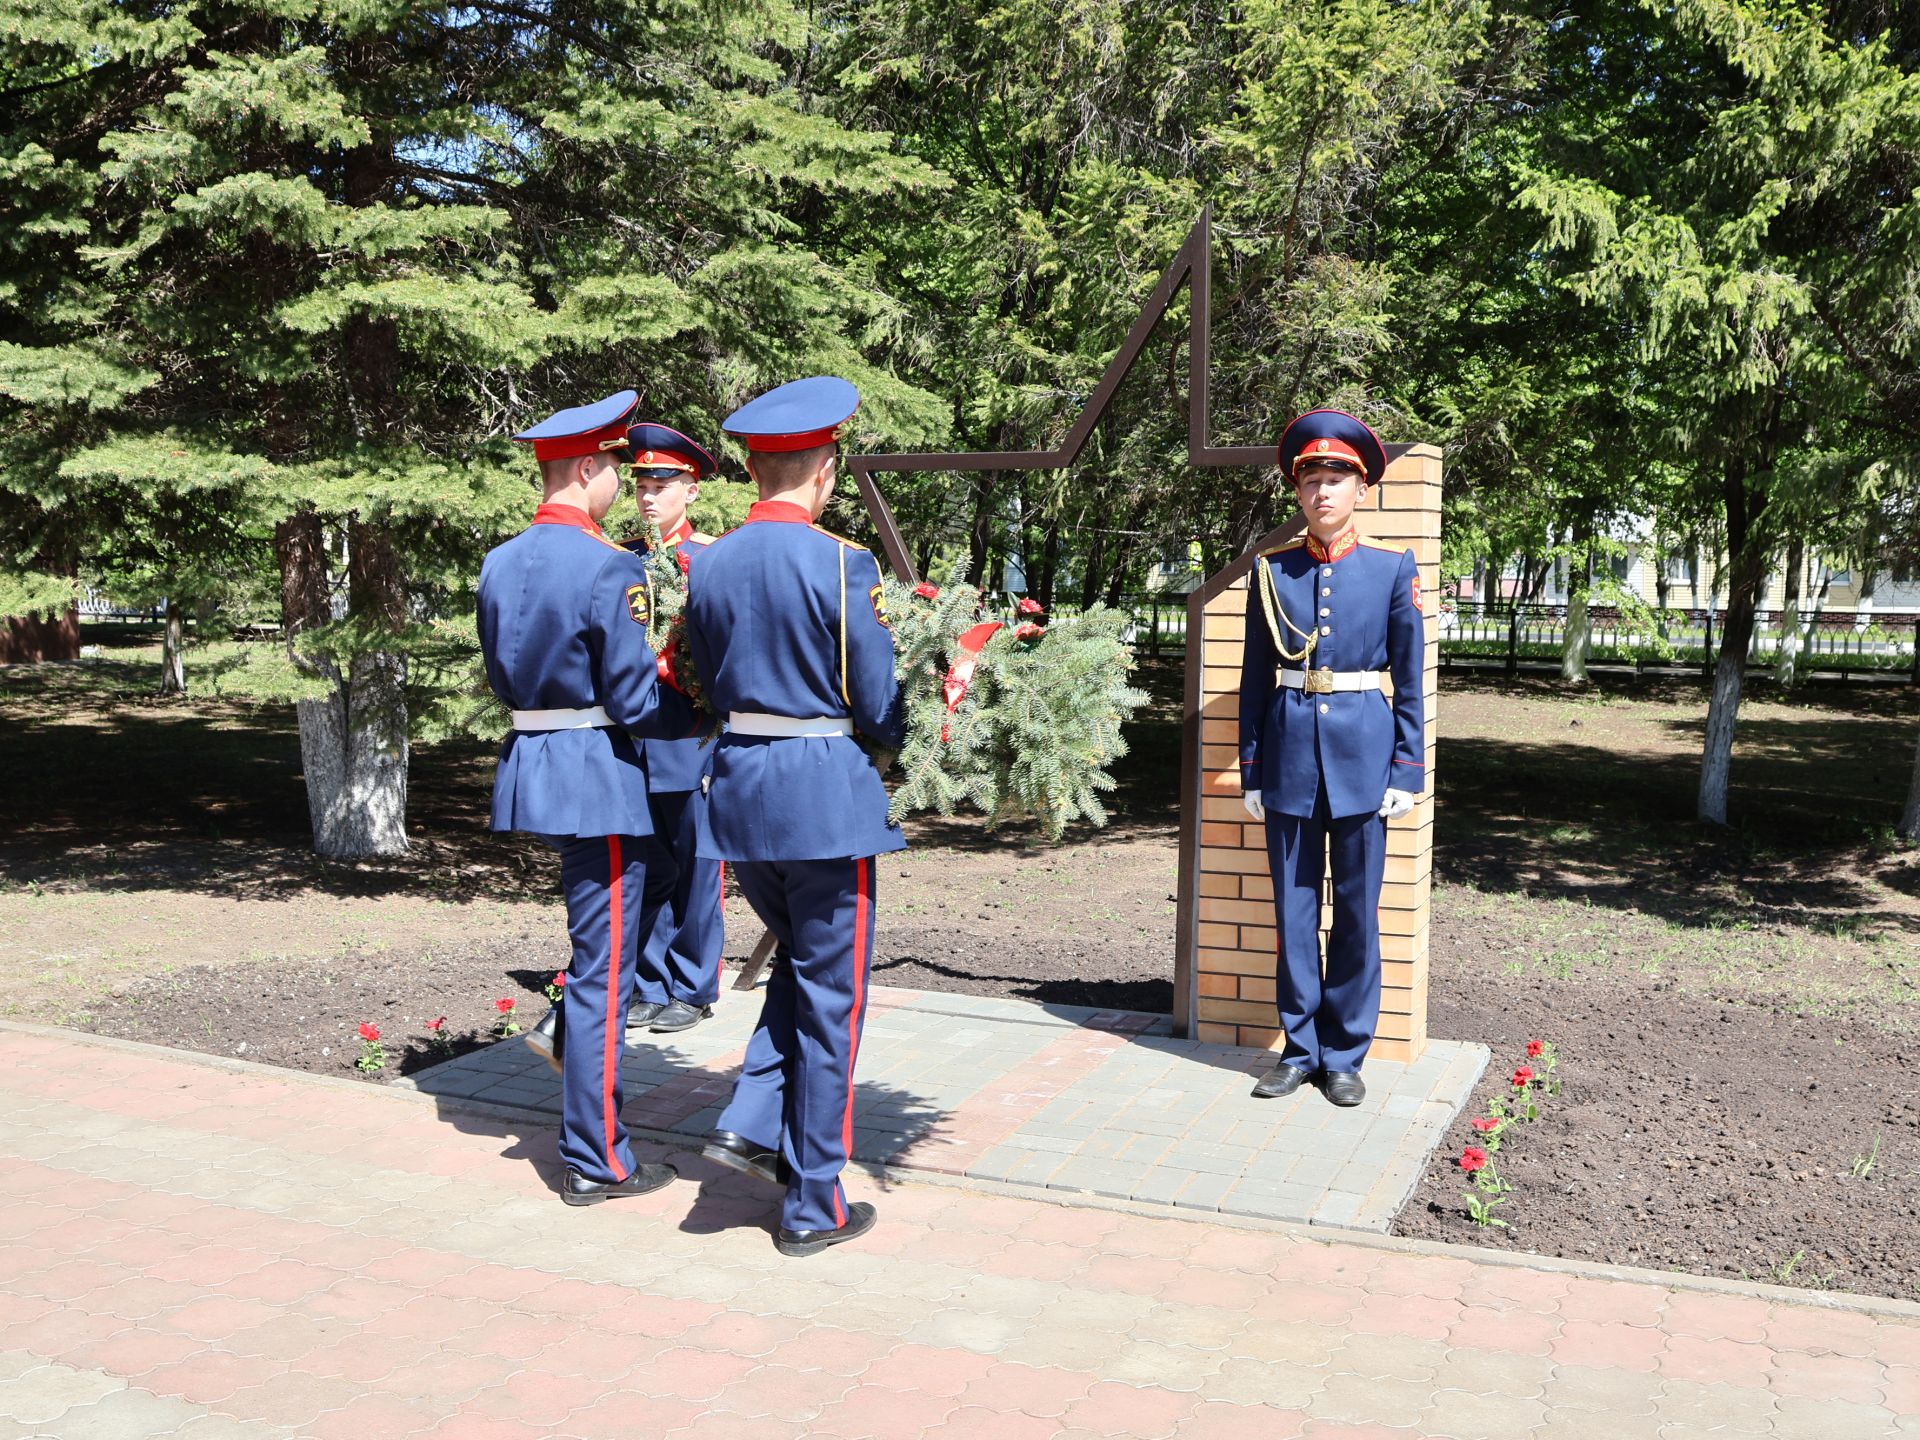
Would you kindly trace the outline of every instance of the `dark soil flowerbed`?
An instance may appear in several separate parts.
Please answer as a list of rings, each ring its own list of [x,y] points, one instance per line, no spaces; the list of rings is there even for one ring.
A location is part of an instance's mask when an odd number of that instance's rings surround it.
[[[1605,683],[1584,690],[1443,676],[1429,1033],[1490,1044],[1496,1057],[1475,1106],[1499,1094],[1530,1037],[1556,1042],[1565,1088],[1537,1122],[1512,1130],[1497,1163],[1514,1189],[1493,1231],[1468,1221],[1457,1155],[1471,1135],[1463,1116],[1398,1221],[1398,1233],[1542,1253],[1920,1299],[1920,1094],[1911,1059],[1920,1025],[1920,857],[1891,844],[1920,698],[1896,687],[1773,694],[1758,686],[1742,714],[1729,829],[1690,819],[1704,701],[1698,685]],[[0,1013],[349,1077],[362,1021],[379,1025],[390,1060],[375,1082],[492,1040],[501,996],[530,1024],[567,949],[550,851],[484,833],[490,755],[480,746],[422,750],[413,771],[412,856],[394,863],[322,864],[309,853],[291,716],[202,702],[154,704],[132,660],[0,672],[0,931]],[[1157,698],[1132,735],[1109,830],[1048,849],[962,821],[915,823],[910,849],[879,866],[877,983],[1162,1012],[1171,1006],[1179,672],[1165,663],[1145,675]],[[736,900],[728,954],[742,958],[758,935]],[[449,1041],[431,1040],[423,1026],[443,1014]]]

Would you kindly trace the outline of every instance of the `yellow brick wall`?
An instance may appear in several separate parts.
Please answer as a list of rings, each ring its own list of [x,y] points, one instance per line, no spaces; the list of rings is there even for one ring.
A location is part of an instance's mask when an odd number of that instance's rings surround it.
[[[1197,873],[1183,875],[1195,919],[1193,965],[1195,1034],[1205,1041],[1276,1048],[1281,1040],[1274,1008],[1275,924],[1263,829],[1249,822],[1242,807],[1237,765],[1238,687],[1247,581],[1243,576],[1207,603],[1197,644],[1188,653],[1202,665],[1200,692],[1201,782]],[[1373,1057],[1394,1060],[1416,1059],[1425,1046],[1432,859],[1432,802],[1436,735],[1437,601],[1439,592],[1441,456],[1436,447],[1416,446],[1390,465],[1385,480],[1356,519],[1363,535],[1412,548],[1420,570],[1427,635],[1425,687],[1427,786],[1413,812],[1389,825],[1386,870],[1379,911],[1383,962],[1382,1014]]]

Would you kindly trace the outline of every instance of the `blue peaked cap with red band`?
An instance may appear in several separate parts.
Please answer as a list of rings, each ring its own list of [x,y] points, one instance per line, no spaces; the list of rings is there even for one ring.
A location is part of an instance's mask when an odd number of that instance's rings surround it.
[[[563,410],[512,437],[515,441],[532,444],[536,460],[572,458],[606,452],[624,452],[627,448],[626,420],[639,401],[635,391],[624,390],[589,404]]]
[[[660,472],[659,479],[673,473],[683,473],[692,481],[706,480],[718,470],[717,462],[708,451],[675,428],[655,422],[639,422],[626,429],[627,447],[631,455],[631,463],[638,471]]]
[[[1315,461],[1341,462],[1358,467],[1368,482],[1379,483],[1386,467],[1385,448],[1373,430],[1357,418],[1339,410],[1323,409],[1302,413],[1286,427],[1278,447],[1278,465],[1290,479],[1304,463]]]
[[[750,452],[775,453],[805,450],[837,441],[842,427],[860,405],[858,388],[848,381],[833,376],[814,376],[784,384],[741,406],[723,421],[723,431],[742,440]]]

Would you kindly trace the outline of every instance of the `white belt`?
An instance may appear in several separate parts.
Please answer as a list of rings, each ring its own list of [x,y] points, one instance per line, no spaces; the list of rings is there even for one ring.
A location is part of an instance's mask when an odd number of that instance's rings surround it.
[[[513,728],[517,731],[545,732],[586,728],[613,727],[614,723],[603,706],[576,708],[521,710],[511,710]]]
[[[728,728],[731,733],[755,737],[786,738],[842,736],[852,737],[853,725],[850,719],[838,717],[799,718],[758,712],[729,712]]]
[[[1325,668],[1304,670],[1276,669],[1276,681],[1281,687],[1305,691],[1310,694],[1322,694],[1340,692],[1378,691],[1383,673],[1378,671],[1338,672]]]

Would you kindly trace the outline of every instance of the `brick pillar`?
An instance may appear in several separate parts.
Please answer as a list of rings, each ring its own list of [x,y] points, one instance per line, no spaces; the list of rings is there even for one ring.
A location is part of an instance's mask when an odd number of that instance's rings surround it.
[[[1187,699],[1190,760],[1184,788],[1190,811],[1183,819],[1175,1009],[1188,1034],[1219,1043],[1277,1048],[1281,1040],[1275,1009],[1276,935],[1263,827],[1249,822],[1242,806],[1237,763],[1239,677],[1251,552],[1208,581],[1190,602]],[[1357,522],[1363,536],[1413,548],[1419,568],[1426,616],[1426,791],[1410,815],[1390,823],[1380,911],[1383,970],[1382,1014],[1372,1058],[1417,1059],[1427,1040],[1427,982],[1431,900],[1433,792],[1435,779],[1437,643],[1442,462],[1437,447],[1401,447]],[[1298,520],[1262,540],[1260,550],[1300,532]]]

